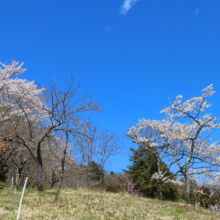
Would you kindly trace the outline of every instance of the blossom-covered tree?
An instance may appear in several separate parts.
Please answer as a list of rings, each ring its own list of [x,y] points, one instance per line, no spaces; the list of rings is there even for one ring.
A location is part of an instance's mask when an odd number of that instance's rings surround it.
[[[164,151],[167,156],[172,158],[179,167],[179,170],[183,175],[185,179],[185,198],[189,204],[190,200],[190,175],[194,175],[192,171],[190,174],[190,168],[198,168],[199,162],[206,172],[212,168],[210,165],[216,164],[219,157],[219,148],[218,142],[213,142],[209,139],[210,131],[219,128],[219,124],[216,117],[212,117],[211,114],[204,114],[204,111],[208,109],[212,104],[208,104],[208,98],[214,94],[212,84],[202,91],[202,95],[198,97],[194,97],[182,103],[182,95],[177,96],[175,101],[171,105],[170,107],[165,108],[160,112],[166,114],[165,120],[146,120],[144,119],[140,120],[138,124],[130,129],[129,134],[139,143],[144,144],[150,148],[155,149],[161,153],[161,146],[165,147]],[[159,134],[152,136],[145,136],[142,130],[149,129],[156,130]]]
[[[128,176],[130,175],[125,174],[123,174],[119,176],[118,189],[118,191],[121,191],[125,193],[131,194],[135,196],[138,196],[139,194],[139,192],[136,186],[132,181],[132,179]]]
[[[197,196],[198,200],[198,204],[203,206],[203,207],[207,208],[216,209],[212,211],[220,211],[220,173],[219,169],[214,172],[201,172],[204,170],[198,169],[196,173],[194,170],[195,174],[191,177],[191,181],[196,184],[196,187],[192,189],[192,193],[193,191]]]
[[[178,170],[170,175],[168,175],[170,168],[175,164],[175,160],[170,154],[169,149],[169,145],[165,144],[166,142],[160,130],[154,127],[148,126],[150,125],[144,126],[141,125],[140,127],[132,127],[129,132],[128,134],[133,140],[135,142],[139,143],[143,147],[145,147],[148,152],[153,156],[156,168],[157,171],[151,176],[151,181],[156,181],[158,184],[158,194],[159,199],[163,199],[162,189],[164,184],[168,183],[172,185],[176,185],[180,186],[184,184],[183,183],[174,177],[178,174],[179,170]],[[166,166],[163,166],[164,162],[165,160],[166,162]]]
[[[22,79],[16,78],[26,70],[22,68],[24,63],[20,64],[17,62],[13,61],[12,64],[7,65],[7,64],[0,63],[0,112],[1,134],[1,148],[2,146],[10,148],[8,157],[12,151],[13,146],[12,142],[14,142],[17,137],[17,132],[24,123],[30,124],[30,120],[38,120],[39,114],[44,114],[44,111],[42,111],[42,106],[45,104],[40,95],[44,89],[39,89],[34,83],[34,81],[29,81]],[[26,115],[30,116],[29,117],[29,121],[26,120]],[[10,143],[8,142],[10,139]]]
[[[44,100],[41,95],[45,88],[38,88],[34,81],[28,81],[25,79],[20,79],[16,77],[23,73],[26,69],[22,68],[24,63],[20,64],[20,66],[18,62],[13,61],[11,65],[8,65],[0,63],[2,67],[0,67],[0,107],[1,111],[0,118],[1,121],[8,121],[12,123],[15,123],[14,119],[16,119],[19,117],[23,117],[27,114],[31,115],[32,118],[36,118],[38,115],[35,114],[45,114],[45,111],[43,111],[45,105]]]
[[[37,188],[41,191],[43,190],[42,177],[43,170],[42,151],[42,147],[45,141],[51,134],[56,133],[64,137],[62,155],[63,153],[60,176],[60,185],[61,185],[66,153],[69,142],[69,134],[72,134],[77,131],[78,124],[82,117],[84,112],[101,110],[100,106],[93,101],[90,94],[82,95],[79,92],[79,83],[72,77],[67,80],[66,86],[59,88],[56,82],[51,84],[47,91],[43,88],[38,88],[34,83],[34,81],[30,81],[14,78],[26,70],[22,68],[23,64],[19,65],[16,61],[10,65],[2,64],[3,69],[0,69],[0,77],[2,80],[0,84],[0,103],[2,111],[0,120],[4,123],[4,130],[2,140],[9,142],[14,142],[25,146],[29,151],[37,163]],[[14,129],[16,135],[13,137],[7,135],[9,129]]]

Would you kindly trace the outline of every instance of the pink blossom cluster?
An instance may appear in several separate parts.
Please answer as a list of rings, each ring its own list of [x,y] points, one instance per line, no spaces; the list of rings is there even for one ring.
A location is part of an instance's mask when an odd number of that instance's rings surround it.
[[[138,189],[137,191],[136,186],[129,177],[129,176],[125,174],[121,174],[123,175],[120,175],[119,180],[118,187],[119,185],[118,189],[119,187],[119,191],[123,191],[125,193],[131,194],[135,196],[138,196],[139,194]]]
[[[16,77],[22,73],[27,69],[23,69],[24,62],[20,64],[17,62],[13,61],[12,64],[7,65],[7,64],[0,63],[0,120],[6,120],[10,119],[15,116],[23,116],[26,114],[32,115],[32,119],[42,118],[42,116],[46,114],[45,108],[45,101],[42,96],[42,92],[44,91],[44,88],[38,88],[34,81],[28,81],[25,79],[20,79]]]

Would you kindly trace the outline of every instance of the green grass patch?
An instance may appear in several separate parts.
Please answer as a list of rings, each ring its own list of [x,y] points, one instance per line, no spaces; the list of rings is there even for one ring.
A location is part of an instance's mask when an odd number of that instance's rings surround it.
[[[182,209],[176,209],[176,213],[181,214],[186,214],[186,211]]]

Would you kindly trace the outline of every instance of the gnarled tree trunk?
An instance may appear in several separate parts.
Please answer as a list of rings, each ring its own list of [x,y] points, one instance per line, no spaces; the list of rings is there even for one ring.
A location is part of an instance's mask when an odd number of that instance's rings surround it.
[[[162,180],[159,180],[158,183],[159,187],[158,188],[158,196],[160,200],[163,200],[163,198],[162,185],[163,185]]]
[[[189,165],[188,160],[187,158],[186,165],[185,171],[186,171],[184,176],[185,178],[185,199],[188,204],[190,204],[190,186],[189,171]]]
[[[42,164],[43,166],[42,161],[41,150],[42,149],[38,148],[37,153],[37,188],[39,191],[43,191],[42,176]]]

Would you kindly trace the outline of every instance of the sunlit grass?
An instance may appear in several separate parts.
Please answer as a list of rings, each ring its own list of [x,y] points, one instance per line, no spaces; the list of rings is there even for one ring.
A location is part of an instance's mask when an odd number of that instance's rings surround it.
[[[43,192],[39,192],[33,189],[27,189],[25,193],[21,211],[20,219],[68,219],[92,219],[96,220],[101,219],[160,219],[180,219],[178,220],[187,219],[194,220],[203,219],[211,219],[215,220],[220,219],[220,214],[207,210],[182,203],[177,203],[166,201],[161,201],[157,199],[150,199],[139,197],[135,197],[127,194],[121,193],[116,194],[114,193],[99,191],[94,191],[86,189],[72,190],[74,189],[62,189],[59,200],[56,204],[54,201],[55,190],[46,190]],[[4,188],[0,190],[0,219],[16,219],[17,212],[19,201],[21,194],[21,189],[18,190],[14,202],[13,201],[13,194],[14,190],[4,184]]]

